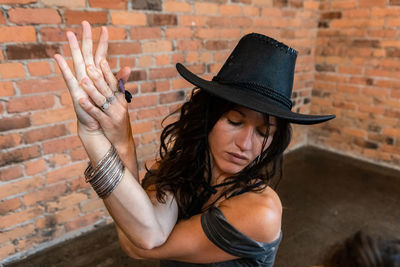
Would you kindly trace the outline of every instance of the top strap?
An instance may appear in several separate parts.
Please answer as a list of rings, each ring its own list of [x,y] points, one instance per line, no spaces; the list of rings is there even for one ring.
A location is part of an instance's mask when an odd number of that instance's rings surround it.
[[[274,257],[275,254],[282,237],[282,233],[277,240],[269,243],[262,243],[254,240],[245,235],[228,222],[220,209],[216,207],[211,207],[208,211],[202,214],[201,219],[201,224],[204,232],[210,241],[221,249],[230,254],[237,257],[243,258],[264,259]]]

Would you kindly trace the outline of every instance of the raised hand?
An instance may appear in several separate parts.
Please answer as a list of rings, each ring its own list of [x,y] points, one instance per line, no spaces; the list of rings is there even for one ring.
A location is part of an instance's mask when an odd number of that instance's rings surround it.
[[[123,154],[127,153],[131,154],[135,151],[131,129],[127,104],[123,94],[118,91],[118,77],[126,81],[130,73],[130,67],[123,68],[115,77],[110,68],[106,59],[108,44],[108,33],[106,27],[102,27],[99,43],[95,55],[93,55],[93,45],[91,28],[89,22],[83,21],[82,24],[83,31],[82,38],[82,49],[80,49],[78,41],[72,32],[67,32],[67,36],[74,64],[75,74],[74,75],[61,55],[54,56],[62,72],[72,97],[76,114],[78,118],[78,129],[80,136],[98,134],[105,135],[114,146],[125,163]]]

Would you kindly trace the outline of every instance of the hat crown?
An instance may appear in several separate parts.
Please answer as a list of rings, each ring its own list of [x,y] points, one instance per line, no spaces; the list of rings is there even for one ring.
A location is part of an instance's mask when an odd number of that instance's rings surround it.
[[[240,86],[246,84],[249,86],[256,86],[260,90],[275,95],[283,101],[284,106],[291,108],[291,97],[293,85],[295,65],[297,56],[297,51],[290,47],[267,36],[255,33],[244,35],[241,39],[226,61],[222,68],[214,78],[217,82]]]

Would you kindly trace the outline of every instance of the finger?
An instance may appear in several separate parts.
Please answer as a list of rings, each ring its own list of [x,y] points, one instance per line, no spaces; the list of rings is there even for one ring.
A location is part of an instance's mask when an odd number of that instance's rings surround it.
[[[68,40],[71,51],[74,64],[75,72],[76,72],[77,80],[81,80],[85,77],[87,77],[85,67],[86,67],[79,46],[79,44],[74,33],[68,31],[66,35]]]
[[[63,77],[65,81],[73,99],[77,101],[77,99],[87,96],[85,92],[79,87],[79,84],[68,65],[64,58],[61,55],[57,54],[54,57],[63,75]]]
[[[106,59],[102,59],[100,65],[102,72],[104,76],[105,80],[108,84],[113,92],[118,91],[118,83],[117,79],[112,72],[110,67]]]
[[[91,116],[95,119],[101,124],[105,124],[104,123],[108,118],[108,117],[105,113],[92,103],[90,102],[88,98],[81,98],[80,100],[79,98],[79,103],[83,110],[85,111]]]
[[[96,51],[95,58],[95,63],[96,67],[100,68],[101,61],[106,58],[108,47],[108,33],[107,28],[103,26],[102,28],[101,26],[101,33],[98,46]]]
[[[118,80],[122,78],[125,83],[128,81],[131,71],[130,67],[126,67],[128,66],[124,67],[117,73],[117,76],[116,74]]]
[[[82,52],[84,60],[86,66],[90,65],[94,65],[93,54],[93,50],[92,33],[90,24],[86,21],[82,21],[82,31],[83,29],[82,38]]]
[[[88,75],[92,81],[93,81],[97,89],[103,96],[108,97],[112,96],[113,94],[113,92],[107,83],[104,79],[103,73],[93,65],[89,65],[87,68],[87,71]]]
[[[105,104],[106,100],[106,97],[99,92],[88,78],[84,78],[81,82],[82,87],[87,94],[94,103],[96,105],[99,107],[100,107]]]

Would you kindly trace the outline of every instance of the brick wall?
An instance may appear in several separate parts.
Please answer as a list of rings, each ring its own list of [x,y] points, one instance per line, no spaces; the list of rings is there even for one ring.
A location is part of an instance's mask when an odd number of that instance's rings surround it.
[[[321,2],[320,11],[320,17],[316,47],[315,66],[316,73],[312,99],[312,112],[336,113],[338,118],[326,124],[311,129],[309,137],[313,144],[396,168],[400,168],[400,43],[399,38],[400,16],[400,1],[392,0],[362,0],[344,1],[330,0]]]
[[[81,37],[80,23],[84,18],[93,24],[95,38],[99,36],[100,25],[107,25],[110,34],[109,59],[114,70],[127,65],[134,68],[127,87],[135,94],[130,109],[133,129],[138,147],[138,155],[141,163],[154,158],[162,118],[183,101],[192,86],[178,76],[174,66],[176,62],[182,62],[199,75],[209,79],[218,71],[228,54],[242,35],[253,31],[263,33],[287,43],[301,52],[297,62],[294,98],[296,111],[309,112],[314,74],[314,58],[319,12],[319,0],[250,0],[170,1],[152,0],[130,1],[82,0],[0,0],[0,184],[0,260],[10,261],[93,228],[111,221],[101,202],[83,181],[82,174],[87,162],[87,157],[76,134],[76,122],[70,97],[57,66],[51,56],[57,52],[71,60],[65,36],[66,30],[71,30]],[[306,128],[296,127],[292,148],[304,144],[307,136]],[[316,105],[315,110],[323,109]]]

